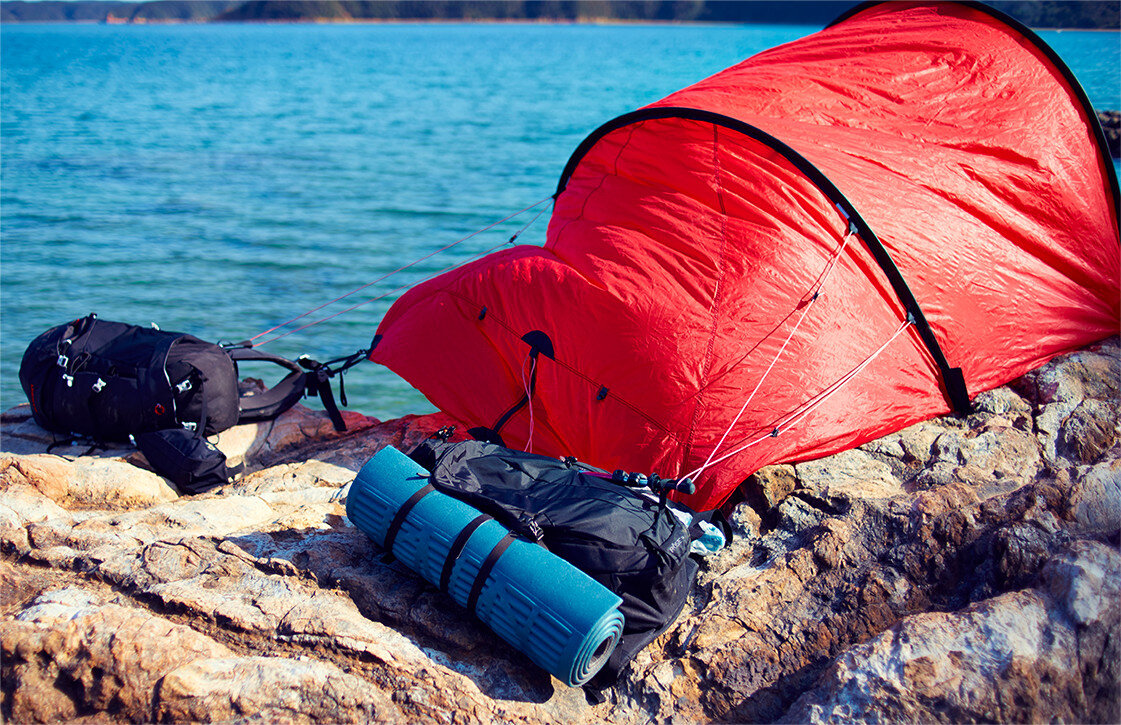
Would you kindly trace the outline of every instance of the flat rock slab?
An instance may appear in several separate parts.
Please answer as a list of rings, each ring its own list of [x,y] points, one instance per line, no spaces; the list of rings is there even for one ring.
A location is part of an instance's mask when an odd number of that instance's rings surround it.
[[[348,432],[337,434],[324,414],[298,406],[271,423],[235,427],[219,436],[218,446],[247,472],[233,483],[204,495],[186,496],[152,471],[136,450],[57,445],[21,405],[0,417],[0,561],[5,596],[0,605],[1,715],[10,722],[104,721],[465,722],[490,721],[616,723],[739,721],[1120,721],[1121,557],[1116,553],[1121,522],[1121,350],[1114,340],[1057,359],[1006,387],[978,395],[970,416],[931,420],[830,458],[764,469],[751,477],[725,509],[738,535],[731,546],[705,561],[682,617],[638,657],[598,704],[549,677],[435,588],[385,554],[345,518],[346,488],[365,461],[386,444],[406,451],[451,421],[439,414],[383,422],[347,412]]]

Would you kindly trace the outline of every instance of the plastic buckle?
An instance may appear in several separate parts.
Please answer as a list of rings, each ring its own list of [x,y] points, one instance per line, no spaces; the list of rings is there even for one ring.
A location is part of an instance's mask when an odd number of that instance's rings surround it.
[[[190,379],[188,378],[183,380],[183,381],[176,385],[176,391],[181,394],[186,392],[192,389],[192,385]]]
[[[99,377],[92,387],[95,392],[99,392],[108,384],[104,380]]]
[[[188,430],[192,432],[197,432],[198,424],[194,422],[184,422],[182,425],[184,429]]]
[[[64,368],[68,368],[70,360],[68,356],[60,354],[56,361],[58,366]]]
[[[72,387],[74,382],[74,376],[67,374],[63,374],[62,378],[66,383],[67,387]]]

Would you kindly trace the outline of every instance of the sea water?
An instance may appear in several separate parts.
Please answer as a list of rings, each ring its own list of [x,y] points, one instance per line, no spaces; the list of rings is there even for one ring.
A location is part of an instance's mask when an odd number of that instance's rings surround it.
[[[323,361],[367,347],[386,308],[408,285],[503,243],[533,215],[518,216],[379,282],[380,277],[549,196],[572,150],[597,126],[754,54],[818,30],[808,26],[462,24],[102,26],[6,24],[0,35],[0,411],[24,401],[17,370],[26,344],[46,328],[94,311],[105,318],[187,332],[212,341],[244,340],[366,284],[371,286],[300,319],[293,327],[330,318],[270,343],[263,348],[288,357],[304,353]],[[1097,108],[1120,109],[1118,32],[1042,32],[1074,70]],[[350,408],[382,418],[433,410],[421,395],[386,369],[366,362],[346,375]],[[517,241],[542,244],[548,209]]]

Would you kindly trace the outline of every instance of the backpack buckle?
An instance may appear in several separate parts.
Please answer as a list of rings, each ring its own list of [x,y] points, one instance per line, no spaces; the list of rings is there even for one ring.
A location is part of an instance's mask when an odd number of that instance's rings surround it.
[[[182,394],[192,389],[192,384],[190,378],[186,378],[174,387],[179,394]]]
[[[108,384],[104,380],[99,377],[92,387],[95,392],[99,392]]]
[[[198,423],[189,421],[183,423],[182,426],[185,429],[192,432],[196,432],[198,427]]]
[[[65,369],[69,366],[70,361],[69,357],[61,353],[56,360],[58,366]]]
[[[69,374],[63,374],[61,378],[65,381],[68,388],[73,386],[74,381],[74,377]]]

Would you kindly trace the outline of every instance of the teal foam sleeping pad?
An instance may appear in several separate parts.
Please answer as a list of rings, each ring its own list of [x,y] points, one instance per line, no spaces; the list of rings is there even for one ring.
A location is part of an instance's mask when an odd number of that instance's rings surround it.
[[[565,684],[577,687],[591,678],[607,662],[623,631],[624,619],[618,608],[622,600],[603,585],[539,545],[515,538],[495,561],[477,593],[475,615],[497,634]],[[450,550],[457,544],[463,547],[451,570],[447,593],[458,603],[468,607],[474,585],[489,555],[508,533],[506,528],[489,517],[479,526],[475,520],[481,515],[476,508],[436,490],[418,494],[428,483],[429,473],[394,447],[385,447],[366,463],[350,487],[345,509],[351,522],[382,547],[391,525],[401,508],[417,494],[393,540],[391,553],[412,570],[439,587]],[[473,525],[465,544],[456,537]]]

